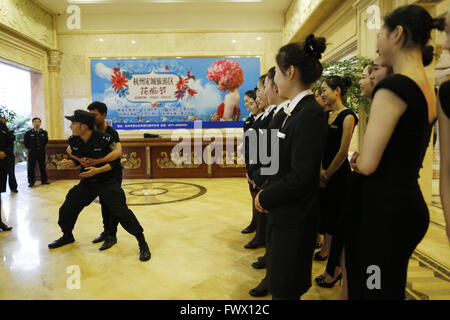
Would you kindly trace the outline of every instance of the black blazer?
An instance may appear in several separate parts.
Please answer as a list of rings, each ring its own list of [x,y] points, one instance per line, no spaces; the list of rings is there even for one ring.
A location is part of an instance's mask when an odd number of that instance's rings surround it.
[[[280,130],[282,126],[287,115],[284,110],[280,110],[276,115],[274,115],[267,129],[267,146],[268,154],[271,155],[271,141],[272,137],[271,130]],[[261,165],[253,172],[252,177],[257,187],[261,189],[264,185],[268,183],[267,176],[261,174],[261,168],[271,166],[269,165]],[[294,108],[293,114],[295,114],[298,108]],[[275,135],[274,139],[275,138],[279,139]]]
[[[257,163],[251,164],[247,167],[247,172],[249,177],[253,180],[254,177],[253,177],[256,170],[262,166],[259,155],[260,155],[260,140],[264,138],[265,139],[266,139],[264,136],[273,118],[274,113],[275,111],[275,107],[263,120],[262,117],[257,120],[251,128],[255,130],[256,130],[257,141],[257,151],[258,159]]]
[[[279,156],[279,170],[276,175],[269,177],[269,185],[261,192],[259,200],[262,207],[270,212],[268,221],[269,225],[297,227],[309,227],[318,222],[320,205],[319,200],[319,183],[321,162],[325,146],[328,125],[325,114],[313,95],[309,95],[301,100],[295,109],[295,113],[286,119],[284,127],[280,130],[279,137],[280,149]]]
[[[246,122],[245,121],[244,128],[244,133],[248,130],[249,130],[252,125],[255,121],[255,117],[254,115],[250,115]]]

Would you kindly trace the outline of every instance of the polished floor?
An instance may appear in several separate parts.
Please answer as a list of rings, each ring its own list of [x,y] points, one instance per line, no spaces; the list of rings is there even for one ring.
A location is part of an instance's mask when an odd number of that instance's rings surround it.
[[[81,213],[74,232],[76,243],[51,251],[46,246],[61,235],[57,224],[58,210],[68,191],[77,181],[56,181],[46,187],[38,185],[32,189],[27,188],[25,168],[19,165],[17,176],[20,185],[18,194],[2,193],[2,216],[4,221],[15,228],[10,232],[0,232],[0,299],[157,299],[230,300],[255,299],[248,295],[248,291],[257,285],[264,276],[266,270],[254,270],[250,265],[263,253],[263,249],[247,250],[242,247],[254,236],[239,233],[250,221],[251,200],[245,179],[124,180],[128,202],[138,204],[130,207],[143,225],[153,258],[148,262],[139,262],[137,241],[119,226],[118,244],[106,251],[100,252],[97,245],[90,242],[103,230],[99,203],[93,203]],[[441,208],[433,207],[431,211],[432,222],[428,233],[411,260],[409,268],[407,299],[450,299],[450,251],[443,227],[443,217]],[[323,289],[314,285],[303,298],[311,300],[325,300],[338,299],[341,288]],[[80,289],[71,289],[73,275],[71,265],[80,269]],[[313,277],[321,274],[327,262],[314,262]]]

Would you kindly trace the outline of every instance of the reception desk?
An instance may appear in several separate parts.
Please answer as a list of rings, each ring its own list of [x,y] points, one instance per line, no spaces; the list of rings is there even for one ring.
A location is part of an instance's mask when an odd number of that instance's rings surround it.
[[[176,141],[169,139],[121,139],[123,154],[121,161],[123,168],[123,179],[196,178],[210,178],[245,177],[246,172],[242,154],[236,150],[242,139],[229,139],[226,145],[227,140],[208,142],[193,138]],[[60,165],[61,160],[69,158],[66,152],[67,140],[49,140],[46,151],[46,167],[49,180],[72,179],[79,179],[79,168],[72,170],[61,170]],[[172,151],[175,146],[179,149],[184,146],[186,151],[191,151],[191,163],[176,164],[172,158]],[[180,156],[187,160],[188,155],[180,152]],[[39,173],[36,167],[36,175],[38,179]],[[214,157],[217,161],[210,161]]]

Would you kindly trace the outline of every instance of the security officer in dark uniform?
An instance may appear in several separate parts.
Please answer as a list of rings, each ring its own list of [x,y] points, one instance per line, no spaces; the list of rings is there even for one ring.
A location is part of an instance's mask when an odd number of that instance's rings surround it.
[[[18,193],[18,189],[17,191],[18,186],[17,181],[15,175],[15,165],[14,144],[15,138],[14,131],[8,129],[8,134],[11,142],[8,146],[6,153],[7,159],[6,157],[7,165],[7,174],[10,191],[14,193]],[[4,123],[6,126],[7,122],[7,121],[5,117],[1,116],[0,117],[0,121]]]
[[[32,122],[34,128],[26,132],[24,136],[24,144],[26,149],[28,149],[28,163],[27,161],[28,177],[29,187],[33,187],[36,181],[35,176],[35,169],[36,161],[38,161],[42,184],[50,184],[47,177],[45,164],[46,146],[48,142],[48,132],[40,128],[41,124],[41,118],[34,118]]]
[[[110,126],[106,125],[105,120],[107,113],[107,105],[101,102],[92,102],[87,109],[96,116],[94,129],[110,135],[115,143],[115,147],[113,151],[109,153],[106,157],[99,159],[88,158],[82,159],[78,158],[72,154],[72,153],[69,147],[67,151],[70,156],[75,160],[88,167],[109,162],[114,162],[114,173],[119,186],[122,184],[122,167],[121,162],[122,150],[118,132]],[[117,243],[117,229],[119,221],[115,218],[113,216],[109,210],[107,205],[105,205],[104,200],[100,199],[103,221],[104,230],[97,238],[92,241],[94,243],[105,242],[100,246],[99,250],[105,250],[110,248]]]
[[[113,161],[105,164],[100,164],[90,167],[85,167],[81,164],[81,182],[71,189],[67,195],[64,203],[59,210],[59,219],[58,223],[63,233],[62,237],[48,245],[50,249],[58,248],[75,241],[72,232],[79,214],[87,206],[98,196],[107,207],[113,216],[117,218],[124,229],[137,238],[140,249],[140,261],[148,261],[152,256],[145,240],[142,228],[133,212],[127,207],[125,194],[115,178],[114,172],[117,168]],[[71,127],[73,135],[68,141],[72,154],[81,159],[86,158],[100,159],[108,155],[114,148],[115,143],[110,135],[94,130],[95,115],[83,110],[76,110],[73,116],[66,116],[68,120],[72,121]],[[67,169],[76,167],[77,163],[73,160],[64,160],[60,163],[62,168]]]
[[[7,151],[9,147],[12,143],[8,130],[4,122],[0,121],[0,231],[10,231],[12,228],[3,223],[1,216],[1,193],[4,193],[6,190],[8,159],[7,158]]]

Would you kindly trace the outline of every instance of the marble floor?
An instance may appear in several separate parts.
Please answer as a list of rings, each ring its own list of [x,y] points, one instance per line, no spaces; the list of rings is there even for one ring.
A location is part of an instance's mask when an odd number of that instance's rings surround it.
[[[57,222],[59,209],[67,192],[77,181],[72,180],[56,181],[47,186],[38,185],[32,189],[27,188],[25,169],[19,165],[17,175],[20,185],[18,194],[2,193],[2,219],[14,228],[12,232],[0,232],[0,299],[89,299],[254,300],[248,293],[265,276],[265,270],[254,270],[250,264],[264,253],[264,249],[250,250],[242,248],[253,236],[239,233],[250,221],[251,199],[245,179],[124,180],[128,202],[138,204],[130,207],[141,222],[152,253],[152,259],[148,262],[139,262],[138,257],[138,247],[135,239],[119,227],[117,245],[106,251],[98,251],[99,246],[90,242],[103,230],[99,203],[93,203],[81,213],[74,231],[75,243],[50,251],[46,245],[61,236]],[[408,299],[450,299],[450,251],[443,227],[442,209],[432,207],[432,221],[428,233],[411,260],[408,277]],[[324,289],[314,285],[303,298],[311,300],[332,300],[339,298],[340,288]],[[313,277],[321,274],[327,262],[315,262],[313,266]],[[150,188],[148,184],[157,182],[159,187]],[[79,289],[74,281],[79,279]],[[80,270],[79,278],[75,270]]]

